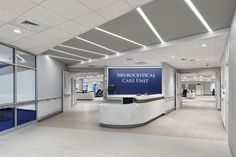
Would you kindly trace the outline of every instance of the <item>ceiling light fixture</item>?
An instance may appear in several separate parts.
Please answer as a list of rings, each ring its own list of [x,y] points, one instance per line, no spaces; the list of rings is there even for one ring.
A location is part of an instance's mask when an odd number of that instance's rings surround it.
[[[156,36],[160,41],[162,43],[164,43],[164,41],[155,28],[148,18],[140,7],[136,8],[136,9],[140,15],[144,20],[146,23],[150,28]]]
[[[93,42],[87,40],[80,37],[75,37],[75,38],[83,41],[94,45],[102,48],[115,53],[118,54],[120,53],[116,51],[106,47]]]
[[[64,54],[70,55],[76,57],[82,58],[88,60],[89,62],[90,58],[85,57],[73,54],[63,51],[55,49],[50,49],[50,50],[58,52]]]
[[[62,45],[62,44],[58,46],[63,47],[76,50],[81,51],[82,51],[94,54],[103,56],[107,56],[104,54],[100,53],[88,50],[78,48],[65,45]]]
[[[200,45],[203,47],[207,47],[207,45],[205,44]]]
[[[201,14],[191,0],[185,0],[185,1],[187,4],[195,14],[201,22],[209,32],[213,32],[213,31],[208,24]]]
[[[174,58],[173,59],[177,57],[173,56],[170,58]]]
[[[46,55],[53,58],[57,58],[61,59],[70,60],[76,61],[83,62],[82,60],[70,58],[57,56],[51,55]]]
[[[15,29],[12,31],[19,34],[22,33],[21,30],[17,29]]]
[[[127,41],[134,44],[138,45],[142,47],[147,47],[144,45],[134,41],[121,36],[116,34],[100,28],[99,27],[95,27],[95,29],[105,33],[116,37]]]

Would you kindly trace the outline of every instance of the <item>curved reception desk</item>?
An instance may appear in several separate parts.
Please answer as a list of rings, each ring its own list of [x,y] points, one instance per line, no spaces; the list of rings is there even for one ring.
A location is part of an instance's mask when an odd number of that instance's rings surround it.
[[[127,102],[127,98],[124,98],[123,97],[123,102],[121,101],[110,101],[100,104],[99,111],[99,121],[101,125],[105,127],[120,128],[136,127],[144,125],[158,117],[169,112],[169,111],[174,109],[174,101],[170,101],[164,98],[164,96],[159,94],[154,94],[156,95],[148,95],[136,96],[132,98],[128,98]],[[126,99],[126,102],[124,102],[125,100]],[[134,100],[132,101],[129,100]]]

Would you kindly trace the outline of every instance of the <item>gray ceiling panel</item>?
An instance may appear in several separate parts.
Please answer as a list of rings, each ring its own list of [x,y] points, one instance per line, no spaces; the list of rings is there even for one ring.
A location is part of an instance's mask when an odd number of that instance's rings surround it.
[[[87,61],[87,59],[82,58],[74,56],[73,56],[66,54],[60,53],[56,51],[50,50],[46,51],[44,54],[48,55],[52,55],[62,57],[76,59],[80,60]]]
[[[83,41],[75,38],[72,39],[63,43],[65,45],[74,47],[78,48],[92,51],[108,55],[111,55],[115,53],[110,51],[109,51],[105,49],[98,47]]]
[[[81,35],[80,37],[81,37],[88,40],[96,43],[111,49],[116,51],[120,52],[128,50],[133,49],[140,47],[140,46],[137,45],[126,41],[118,38],[111,35],[109,35],[103,32],[93,29],[88,32]]]
[[[80,51],[72,49],[59,46],[58,46],[54,48],[60,50],[76,55],[78,55],[84,57],[91,58],[89,59],[94,59],[103,57],[105,56],[90,53],[88,52]]]
[[[150,3],[146,5],[142,8],[144,12],[152,23],[161,36],[165,41],[168,41],[184,37],[189,36],[196,34],[208,32],[192,11],[183,0],[159,0]]]
[[[216,30],[228,27],[230,27],[230,26],[234,12],[236,5],[236,1],[234,0],[192,0],[194,4],[202,15],[209,25],[213,30]]]
[[[136,10],[132,10],[134,11],[128,13],[101,26],[99,27],[101,28],[111,32],[127,38],[129,39],[137,42],[144,45],[148,45],[160,42],[157,37],[156,37],[148,26],[143,19],[138,13]]]
[[[64,59],[54,58],[57,60],[66,64],[66,65],[70,65],[71,64],[76,63],[76,61],[73,61]]]

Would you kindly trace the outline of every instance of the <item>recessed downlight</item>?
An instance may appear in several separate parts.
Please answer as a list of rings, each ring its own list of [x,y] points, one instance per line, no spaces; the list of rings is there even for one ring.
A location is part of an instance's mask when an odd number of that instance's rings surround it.
[[[12,31],[18,34],[22,33],[21,30],[17,29],[15,29]]]
[[[203,44],[200,46],[204,47],[207,47],[207,44]]]

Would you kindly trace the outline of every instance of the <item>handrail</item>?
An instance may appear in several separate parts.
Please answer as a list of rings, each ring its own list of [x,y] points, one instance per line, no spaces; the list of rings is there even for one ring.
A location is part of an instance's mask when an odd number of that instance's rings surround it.
[[[39,100],[26,101],[24,102],[12,103],[0,104],[0,109],[11,107],[15,107],[22,106],[30,104],[31,104],[35,103],[33,104],[43,101],[50,101],[50,100],[62,98],[63,97],[56,97],[52,98],[48,98]]]
[[[50,101],[50,100],[62,98],[63,97],[54,97],[52,98],[48,98],[37,100],[37,102],[44,101]]]

